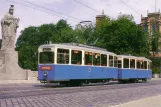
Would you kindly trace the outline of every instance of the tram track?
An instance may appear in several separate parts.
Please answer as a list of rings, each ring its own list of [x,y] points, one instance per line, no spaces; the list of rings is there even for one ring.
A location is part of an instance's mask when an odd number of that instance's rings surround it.
[[[15,87],[17,86],[13,87],[12,88],[12,85],[10,89],[0,88],[0,99],[16,98],[23,97],[35,96],[48,95],[54,95],[59,94],[72,93],[83,92],[94,91],[107,90],[107,91],[120,89],[133,88],[150,86],[161,85],[159,84],[161,81],[158,82],[154,81],[156,82],[152,81],[147,82],[149,83],[141,83],[125,84],[110,84],[104,85],[98,84],[100,85],[94,85],[75,87],[62,87],[54,86],[50,84],[47,85],[49,86],[44,85],[40,84],[42,85],[32,85],[28,87]]]

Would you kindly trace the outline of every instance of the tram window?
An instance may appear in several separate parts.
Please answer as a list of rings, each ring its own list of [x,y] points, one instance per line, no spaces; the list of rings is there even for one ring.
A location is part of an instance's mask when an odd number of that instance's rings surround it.
[[[147,69],[147,61],[144,61],[144,69]]]
[[[54,52],[40,52],[39,63],[54,63]]]
[[[150,62],[150,69],[152,69],[152,62]]]
[[[135,59],[130,59],[130,68],[135,68]]]
[[[81,65],[82,63],[82,51],[75,50],[72,50],[71,54],[72,52],[71,59],[71,64],[76,64]]]
[[[92,65],[92,52],[85,52],[85,65]]]
[[[57,63],[62,64],[69,64],[69,50],[67,49],[57,49]]]
[[[107,55],[101,54],[101,66],[107,66]]]
[[[129,59],[124,59],[124,68],[129,68]]]
[[[118,60],[116,56],[114,56],[114,67],[118,67]]]
[[[148,60],[148,69],[150,69],[150,62]]]
[[[141,67],[141,61],[139,60],[137,60],[137,69],[140,69]]]
[[[118,68],[122,68],[122,60],[118,60]]]
[[[100,54],[98,53],[93,53],[93,65],[100,66]]]
[[[141,60],[140,65],[141,63],[141,69],[144,69],[144,61]]]
[[[110,55],[109,58],[109,67],[113,67],[113,56]]]

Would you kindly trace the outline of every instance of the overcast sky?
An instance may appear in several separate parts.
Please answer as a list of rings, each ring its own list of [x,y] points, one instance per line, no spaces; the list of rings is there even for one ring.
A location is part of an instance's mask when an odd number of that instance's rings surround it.
[[[88,20],[92,21],[94,24],[96,15],[97,15],[101,14],[84,6],[80,4],[79,4],[73,0],[25,0],[44,7],[58,12],[63,13],[76,18],[80,19],[81,20],[73,19],[73,18],[61,15],[54,12],[48,11],[42,8],[37,7],[33,5],[26,3],[22,0],[0,0],[0,19],[2,19],[5,13],[6,14],[7,13],[10,6],[12,3],[15,7],[15,11],[14,15],[19,18],[20,18],[20,26],[17,33],[17,37],[19,36],[20,32],[20,31],[29,26],[37,26],[46,23],[56,23],[58,20],[63,19],[67,20],[70,25],[74,26],[77,24],[81,21]],[[101,12],[103,8],[104,9],[104,13],[112,18],[117,18],[117,17],[119,13],[132,14],[137,24],[139,24],[141,19],[141,14],[146,17],[147,13],[147,9],[150,13],[155,11],[155,0],[122,0],[124,2],[134,9],[135,9],[135,11],[130,8],[124,4],[119,0],[76,0],[91,7]],[[41,10],[43,11],[40,11],[30,8],[20,5],[19,5],[8,1],[13,1],[18,3],[21,4],[36,8]],[[161,9],[161,0],[156,0],[157,1],[156,5],[156,9],[158,12],[160,7]],[[41,12],[45,11],[49,13]],[[1,37],[1,32],[0,34],[0,39]]]

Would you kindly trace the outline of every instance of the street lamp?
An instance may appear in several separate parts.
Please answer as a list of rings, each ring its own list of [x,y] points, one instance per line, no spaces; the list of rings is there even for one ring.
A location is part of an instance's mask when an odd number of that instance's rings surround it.
[[[85,26],[85,27],[90,26],[92,25],[92,21],[86,20],[88,21],[81,21],[80,23],[81,27],[83,23]],[[89,33],[89,37],[85,40],[84,44],[87,44],[88,40],[89,40],[91,35]]]

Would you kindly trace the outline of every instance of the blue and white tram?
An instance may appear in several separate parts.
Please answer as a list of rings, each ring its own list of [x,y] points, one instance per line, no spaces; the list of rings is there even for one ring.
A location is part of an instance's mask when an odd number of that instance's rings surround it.
[[[66,43],[62,44],[51,44],[41,45],[38,50],[39,55],[38,62],[39,62],[38,67],[38,79],[42,82],[58,82],[64,84],[79,84],[83,82],[93,82],[108,81],[111,79],[118,79],[118,78],[117,55],[111,52],[109,52],[104,49],[85,45],[73,43]]]
[[[123,82],[129,81],[129,80],[133,82],[140,80],[147,81],[147,79],[153,78],[152,77],[152,72],[151,67],[152,61],[144,57],[129,56],[127,55],[119,55],[117,56],[118,58],[118,76],[120,81]]]

